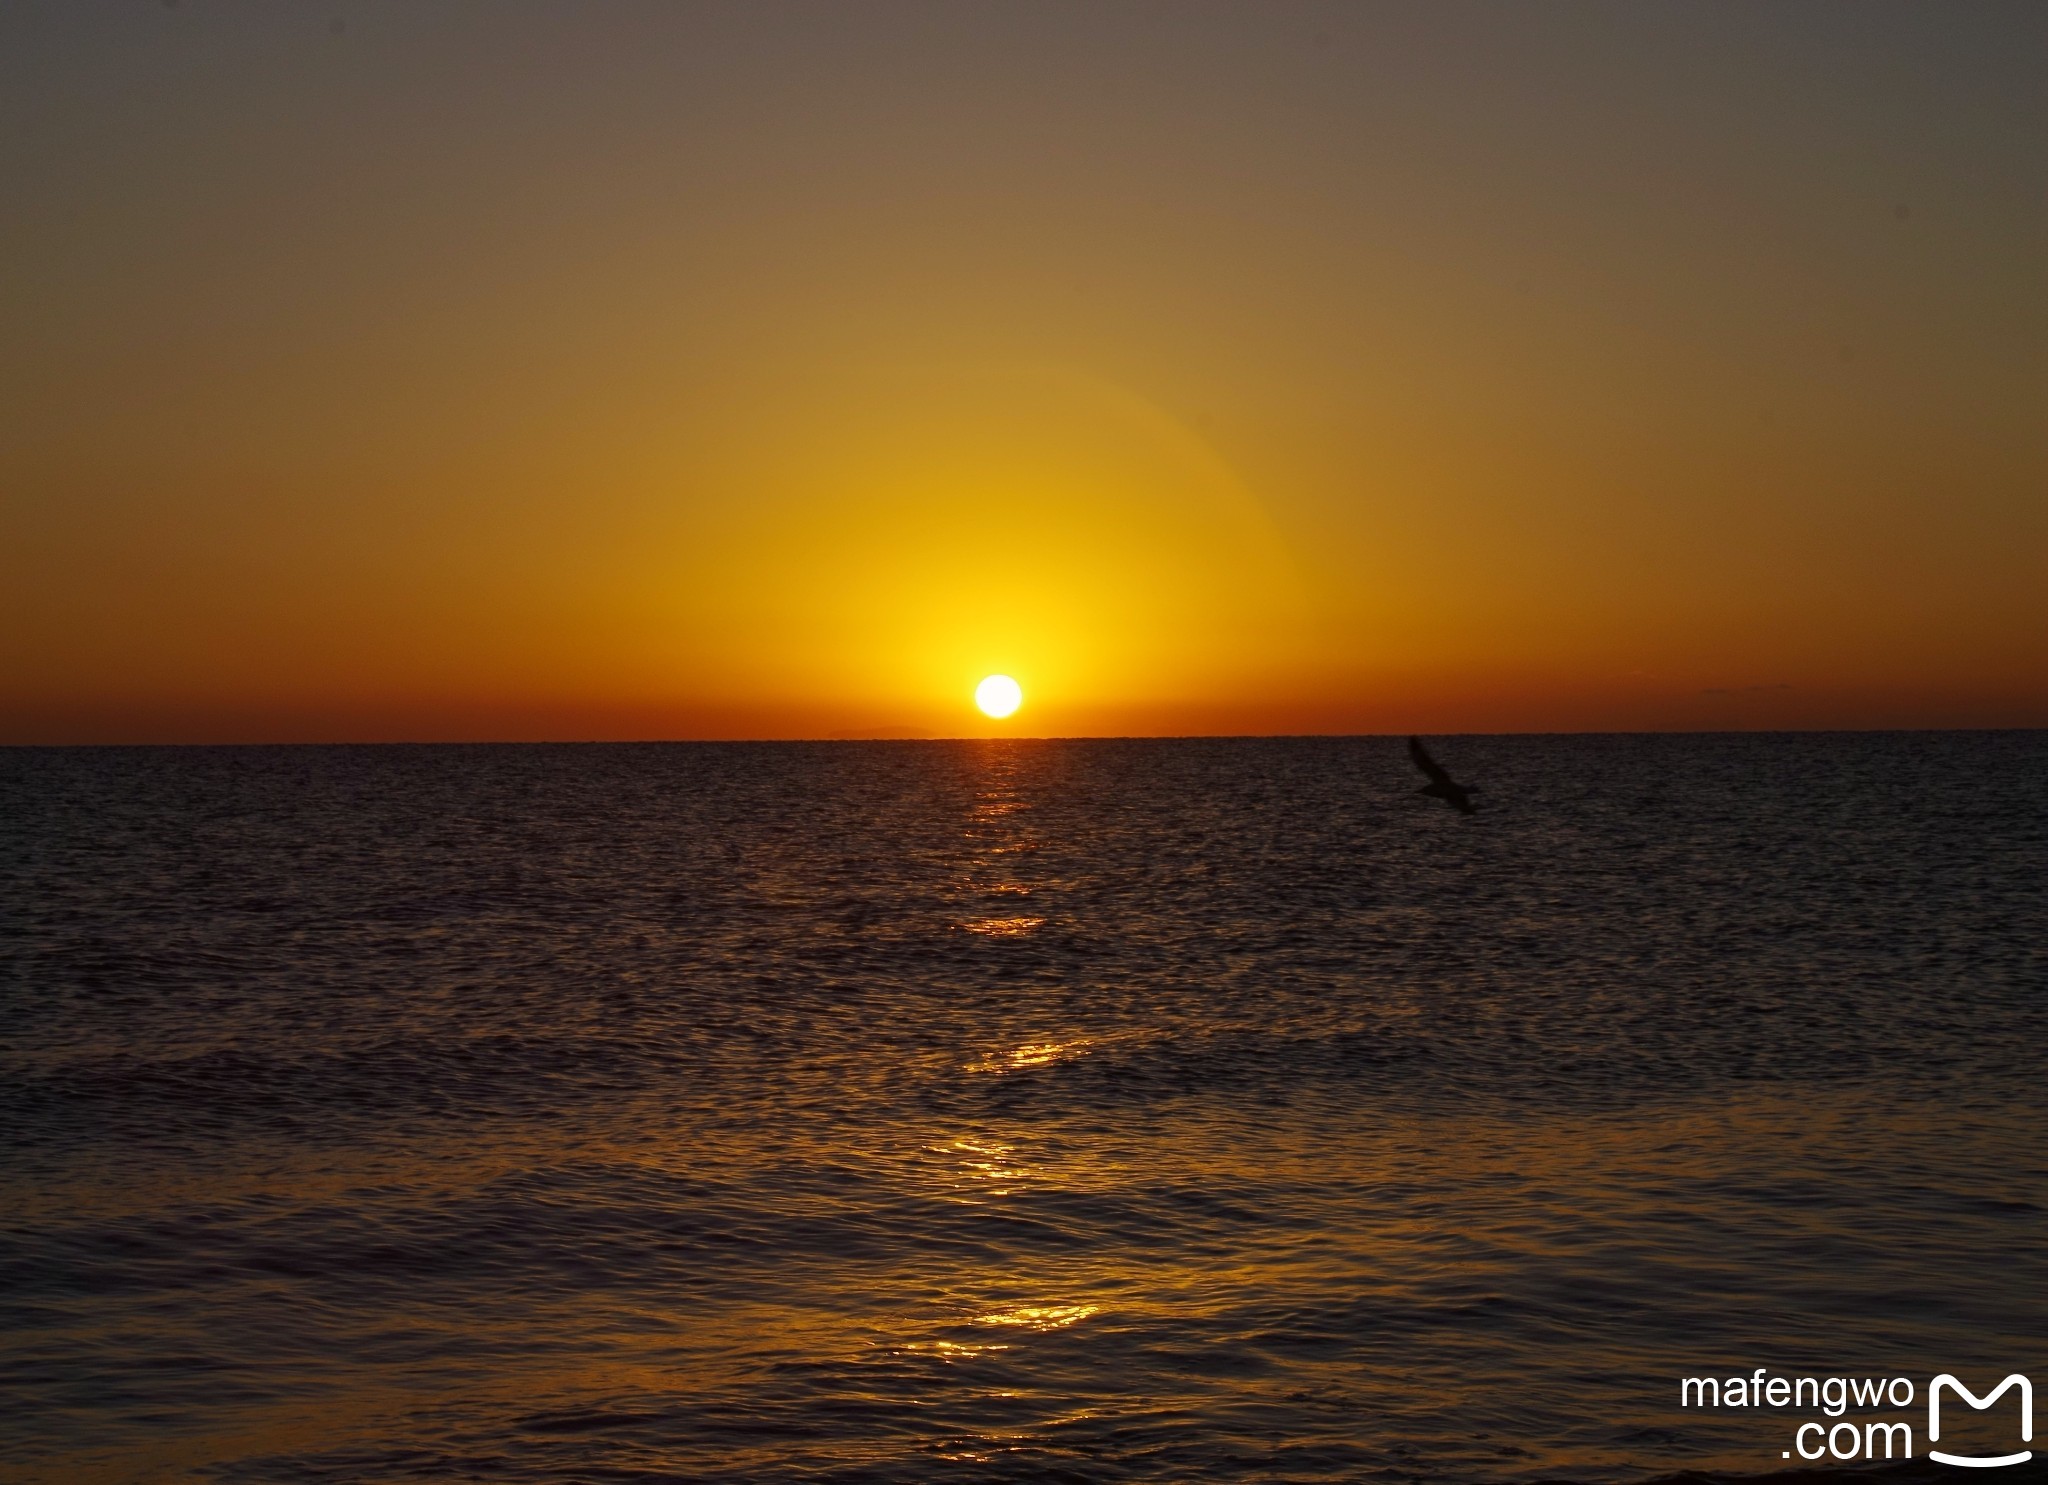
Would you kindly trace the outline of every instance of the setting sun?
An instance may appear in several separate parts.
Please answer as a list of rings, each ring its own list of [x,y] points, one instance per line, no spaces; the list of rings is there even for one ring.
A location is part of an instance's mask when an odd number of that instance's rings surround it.
[[[1014,679],[1006,675],[997,674],[986,677],[978,685],[975,692],[976,705],[988,717],[996,719],[1006,718],[1017,710],[1022,700],[1022,689]]]

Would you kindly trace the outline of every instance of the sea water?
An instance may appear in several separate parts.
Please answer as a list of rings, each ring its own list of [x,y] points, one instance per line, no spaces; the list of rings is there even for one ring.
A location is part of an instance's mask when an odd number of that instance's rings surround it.
[[[1444,738],[1434,751],[1483,804],[1469,819],[1422,795],[1401,739],[580,746],[5,750],[0,761],[0,1464],[15,1481],[1264,1480],[1638,1480],[1694,1468],[1781,1471],[1798,1416],[1678,1406],[1685,1375],[2048,1376],[2042,1061],[2048,1017],[2048,733]]]

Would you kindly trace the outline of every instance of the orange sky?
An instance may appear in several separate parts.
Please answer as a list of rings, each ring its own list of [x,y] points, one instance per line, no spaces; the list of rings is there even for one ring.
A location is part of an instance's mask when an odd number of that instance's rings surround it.
[[[2048,725],[2048,11],[2026,5],[733,4],[108,4],[11,5],[0,19],[0,169],[7,243],[0,330],[0,741],[199,741]],[[1017,675],[1028,700],[1007,724],[977,718],[970,691],[991,670]]]

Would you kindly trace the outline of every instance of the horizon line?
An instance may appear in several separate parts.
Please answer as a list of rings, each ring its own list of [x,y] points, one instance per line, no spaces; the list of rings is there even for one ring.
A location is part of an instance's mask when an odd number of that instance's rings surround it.
[[[1364,732],[1045,734],[992,735],[760,737],[722,738],[688,737],[608,737],[412,739],[408,738],[299,740],[0,742],[0,750],[279,748],[644,747],[676,746],[707,747],[886,745],[901,746],[966,743],[1179,742],[1353,740],[1424,736],[1440,738],[1579,737],[1814,736],[2048,731],[2045,725],[1952,725],[1946,726],[1789,727],[1447,730],[1410,729]]]

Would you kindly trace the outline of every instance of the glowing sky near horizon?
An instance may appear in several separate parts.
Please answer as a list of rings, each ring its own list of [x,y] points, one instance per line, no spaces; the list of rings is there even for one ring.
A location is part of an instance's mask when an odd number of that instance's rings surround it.
[[[817,736],[1000,732],[969,701],[979,677],[1016,675],[1038,733],[2048,724],[2048,11],[2036,5],[904,4],[24,3],[0,10],[0,741]]]

